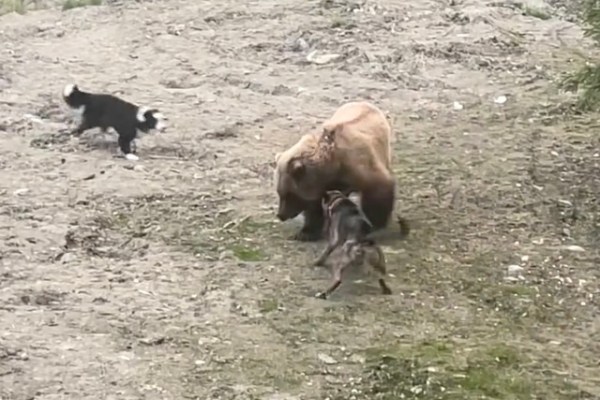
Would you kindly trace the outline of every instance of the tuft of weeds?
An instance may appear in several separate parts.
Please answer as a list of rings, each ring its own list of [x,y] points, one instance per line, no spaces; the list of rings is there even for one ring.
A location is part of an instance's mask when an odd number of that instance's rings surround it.
[[[97,6],[102,4],[102,0],[65,0],[63,4],[62,9],[63,11],[72,9],[80,7],[91,6]]]
[[[551,15],[543,10],[535,7],[526,6],[522,6],[522,14],[526,16],[530,16],[542,20],[549,20],[551,17]]]
[[[258,301],[258,305],[260,312],[264,314],[272,312],[278,310],[280,305],[279,302],[276,298],[268,298],[266,299],[262,299]]]
[[[0,0],[0,15],[6,14],[8,13],[15,12],[19,14],[25,14],[27,7],[26,0]]]
[[[383,346],[369,348],[364,351],[366,362],[359,387],[354,386],[353,393],[358,393],[357,398],[385,400],[408,399],[462,400],[469,399],[490,399],[513,400],[540,398],[546,398],[554,391],[566,394],[564,398],[575,399],[580,393],[571,384],[560,379],[554,379],[554,387],[548,388],[546,383],[542,383],[547,377],[537,376],[531,366],[537,363],[521,349],[506,343],[496,341],[482,342],[474,346],[465,346],[445,339],[436,339],[407,344],[393,343]]]
[[[251,247],[247,245],[234,244],[228,248],[232,251],[236,258],[242,261],[251,262],[255,262],[262,261],[266,260],[266,257],[261,250],[257,248]]]
[[[336,16],[332,18],[330,27],[334,29],[339,29],[350,30],[356,27],[356,26],[353,22],[346,18],[342,16]]]

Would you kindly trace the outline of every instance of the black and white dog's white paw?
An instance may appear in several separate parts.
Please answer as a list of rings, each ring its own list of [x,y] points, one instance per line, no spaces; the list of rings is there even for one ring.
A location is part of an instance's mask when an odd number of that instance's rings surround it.
[[[139,159],[140,158],[136,155],[132,153],[129,153],[124,155],[124,158],[130,161],[138,161]]]

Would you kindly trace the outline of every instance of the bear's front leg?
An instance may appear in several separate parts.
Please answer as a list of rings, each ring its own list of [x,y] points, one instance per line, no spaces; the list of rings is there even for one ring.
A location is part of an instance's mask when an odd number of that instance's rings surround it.
[[[306,207],[303,212],[304,224],[300,231],[294,235],[293,239],[300,241],[317,241],[321,239],[323,234],[324,218],[320,199],[318,201],[307,203]]]

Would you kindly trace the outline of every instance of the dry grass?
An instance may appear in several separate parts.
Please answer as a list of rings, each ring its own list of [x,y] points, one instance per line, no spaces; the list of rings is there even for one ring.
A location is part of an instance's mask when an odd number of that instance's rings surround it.
[[[12,12],[15,12],[21,14],[25,14],[26,12],[44,8],[51,8],[53,4],[47,4],[47,1],[39,0],[0,0],[0,15]],[[61,6],[63,11],[79,7],[98,5],[102,5],[102,0],[62,0]]]
[[[28,3],[26,0],[0,0],[0,15],[12,12],[15,12],[20,14],[24,14],[26,12],[29,1]]]
[[[62,7],[63,10],[67,10],[75,8],[102,4],[102,0],[65,0]]]
[[[2,107],[3,197],[1,209],[0,329],[11,334],[0,337],[0,398],[69,397],[96,399],[120,393],[121,397],[372,400],[423,399],[454,400],[588,400],[600,398],[598,317],[600,214],[600,164],[596,116],[576,116],[561,104],[550,82],[567,63],[565,49],[555,49],[553,15],[537,14],[536,26],[512,5],[471,2],[468,9],[498,23],[483,27],[458,5],[451,14],[431,3],[413,0],[378,2],[322,1],[319,9],[312,1],[249,2],[238,9],[234,2],[198,2],[182,0],[148,2],[62,19],[61,10],[26,14],[24,28],[13,22],[2,30],[12,51],[0,53],[0,84],[10,87]],[[342,99],[370,98],[390,113],[399,134],[393,150],[398,184],[397,210],[412,222],[409,240],[384,244],[393,296],[381,296],[375,282],[345,282],[327,302],[313,298],[331,279],[326,271],[308,266],[325,243],[299,243],[285,239],[297,228],[274,221],[275,192],[269,165],[274,152],[292,143],[304,128],[331,112]],[[169,134],[140,139],[141,162],[134,164],[112,158],[110,152],[92,144],[95,131],[79,141],[57,132],[67,119],[59,105],[60,82],[75,77],[91,86],[162,104],[174,123]],[[311,48],[341,55],[336,63],[315,65],[305,62]],[[572,25],[560,33],[564,43],[579,43]],[[27,113],[44,114],[43,124],[24,119]],[[507,95],[502,105],[494,101],[499,94]]]

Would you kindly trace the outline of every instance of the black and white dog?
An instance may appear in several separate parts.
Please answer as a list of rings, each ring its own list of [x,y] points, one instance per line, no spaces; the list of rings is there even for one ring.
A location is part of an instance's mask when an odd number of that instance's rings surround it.
[[[158,110],[145,107],[139,107],[112,95],[91,93],[81,91],[76,84],[67,84],[63,91],[63,97],[68,106],[75,112],[77,119],[79,119],[77,128],[72,133],[76,135],[80,135],[87,130],[98,127],[105,133],[110,126],[119,134],[118,144],[126,159],[134,161],[139,159],[132,150],[132,143],[137,136],[139,130],[145,133],[151,130],[164,131],[166,127],[165,118]]]

